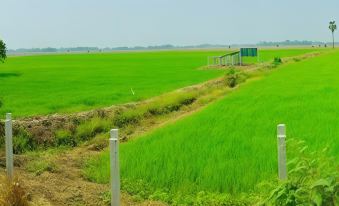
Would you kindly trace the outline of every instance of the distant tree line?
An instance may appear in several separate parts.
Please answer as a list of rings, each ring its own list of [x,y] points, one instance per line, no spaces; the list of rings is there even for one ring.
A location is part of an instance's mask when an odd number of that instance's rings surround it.
[[[263,41],[258,43],[257,45],[260,46],[274,46],[278,45],[283,46],[307,46],[318,45],[322,45],[329,44],[326,42],[314,41],[310,41],[302,40],[304,41],[294,40],[287,40],[283,41],[276,42],[268,41]]]
[[[124,47],[107,47],[103,48],[95,47],[80,47],[58,48],[54,48],[50,47],[44,48],[32,48],[28,49],[24,48],[16,49],[15,50],[11,49],[8,50],[9,53],[27,53],[32,52],[36,53],[51,52],[94,52],[110,51],[133,50],[150,50],[173,49],[183,49],[206,48],[232,48],[245,47],[268,46],[301,46],[324,45],[330,45],[331,43],[312,41],[285,40],[287,41],[276,42],[266,41],[260,42],[256,44],[234,44],[230,45],[220,44],[204,44],[184,46],[177,46],[169,44],[162,45],[146,46]]]

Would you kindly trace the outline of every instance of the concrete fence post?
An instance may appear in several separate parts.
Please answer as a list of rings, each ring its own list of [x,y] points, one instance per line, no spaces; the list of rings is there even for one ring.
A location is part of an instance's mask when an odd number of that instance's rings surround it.
[[[13,148],[12,129],[12,124],[11,113],[7,113],[6,115],[5,126],[5,135],[6,153],[6,166],[7,174],[8,178],[12,179],[13,177]]]
[[[118,129],[112,129],[110,132],[110,140],[109,138],[110,146],[110,166],[111,186],[111,206],[120,206],[120,177],[119,158],[119,146],[118,133]]]
[[[277,127],[277,134],[278,152],[278,171],[279,179],[282,180],[286,180],[287,178],[287,165],[286,160],[287,162],[286,153],[286,141],[285,143],[286,135],[286,128],[285,124],[279,124]]]

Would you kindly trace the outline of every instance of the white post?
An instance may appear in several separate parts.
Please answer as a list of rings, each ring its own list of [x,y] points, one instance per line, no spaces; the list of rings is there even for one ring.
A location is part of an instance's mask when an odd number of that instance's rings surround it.
[[[278,151],[278,171],[279,179],[284,180],[288,179],[287,178],[287,174],[286,155],[286,141],[285,143],[286,135],[286,129],[285,124],[279,124],[277,127],[277,133]]]
[[[13,177],[13,155],[12,130],[12,126],[11,113],[7,113],[6,115],[5,128],[5,135],[6,153],[6,165],[7,175],[9,179],[12,179]]]
[[[110,140],[109,138],[110,146],[110,166],[111,186],[111,206],[120,206],[120,177],[119,158],[119,146],[118,133],[118,129],[112,129],[110,132]]]

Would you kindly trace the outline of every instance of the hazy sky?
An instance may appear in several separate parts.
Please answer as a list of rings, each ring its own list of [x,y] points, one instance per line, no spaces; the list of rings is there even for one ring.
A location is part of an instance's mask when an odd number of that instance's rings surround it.
[[[134,46],[141,46],[165,44],[184,45],[192,45],[204,43],[219,44],[246,43],[255,43],[260,41],[300,40],[331,41],[331,35],[327,25],[330,20],[339,20],[339,0],[0,0],[0,38],[4,39],[9,48],[54,47],[94,46],[103,47]]]

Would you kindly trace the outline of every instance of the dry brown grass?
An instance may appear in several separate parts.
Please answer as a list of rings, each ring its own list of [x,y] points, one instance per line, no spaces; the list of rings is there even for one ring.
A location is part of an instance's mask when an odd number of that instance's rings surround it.
[[[22,183],[16,178],[14,180],[10,180],[6,177],[0,176],[0,206],[28,206],[29,204],[28,196]]]

